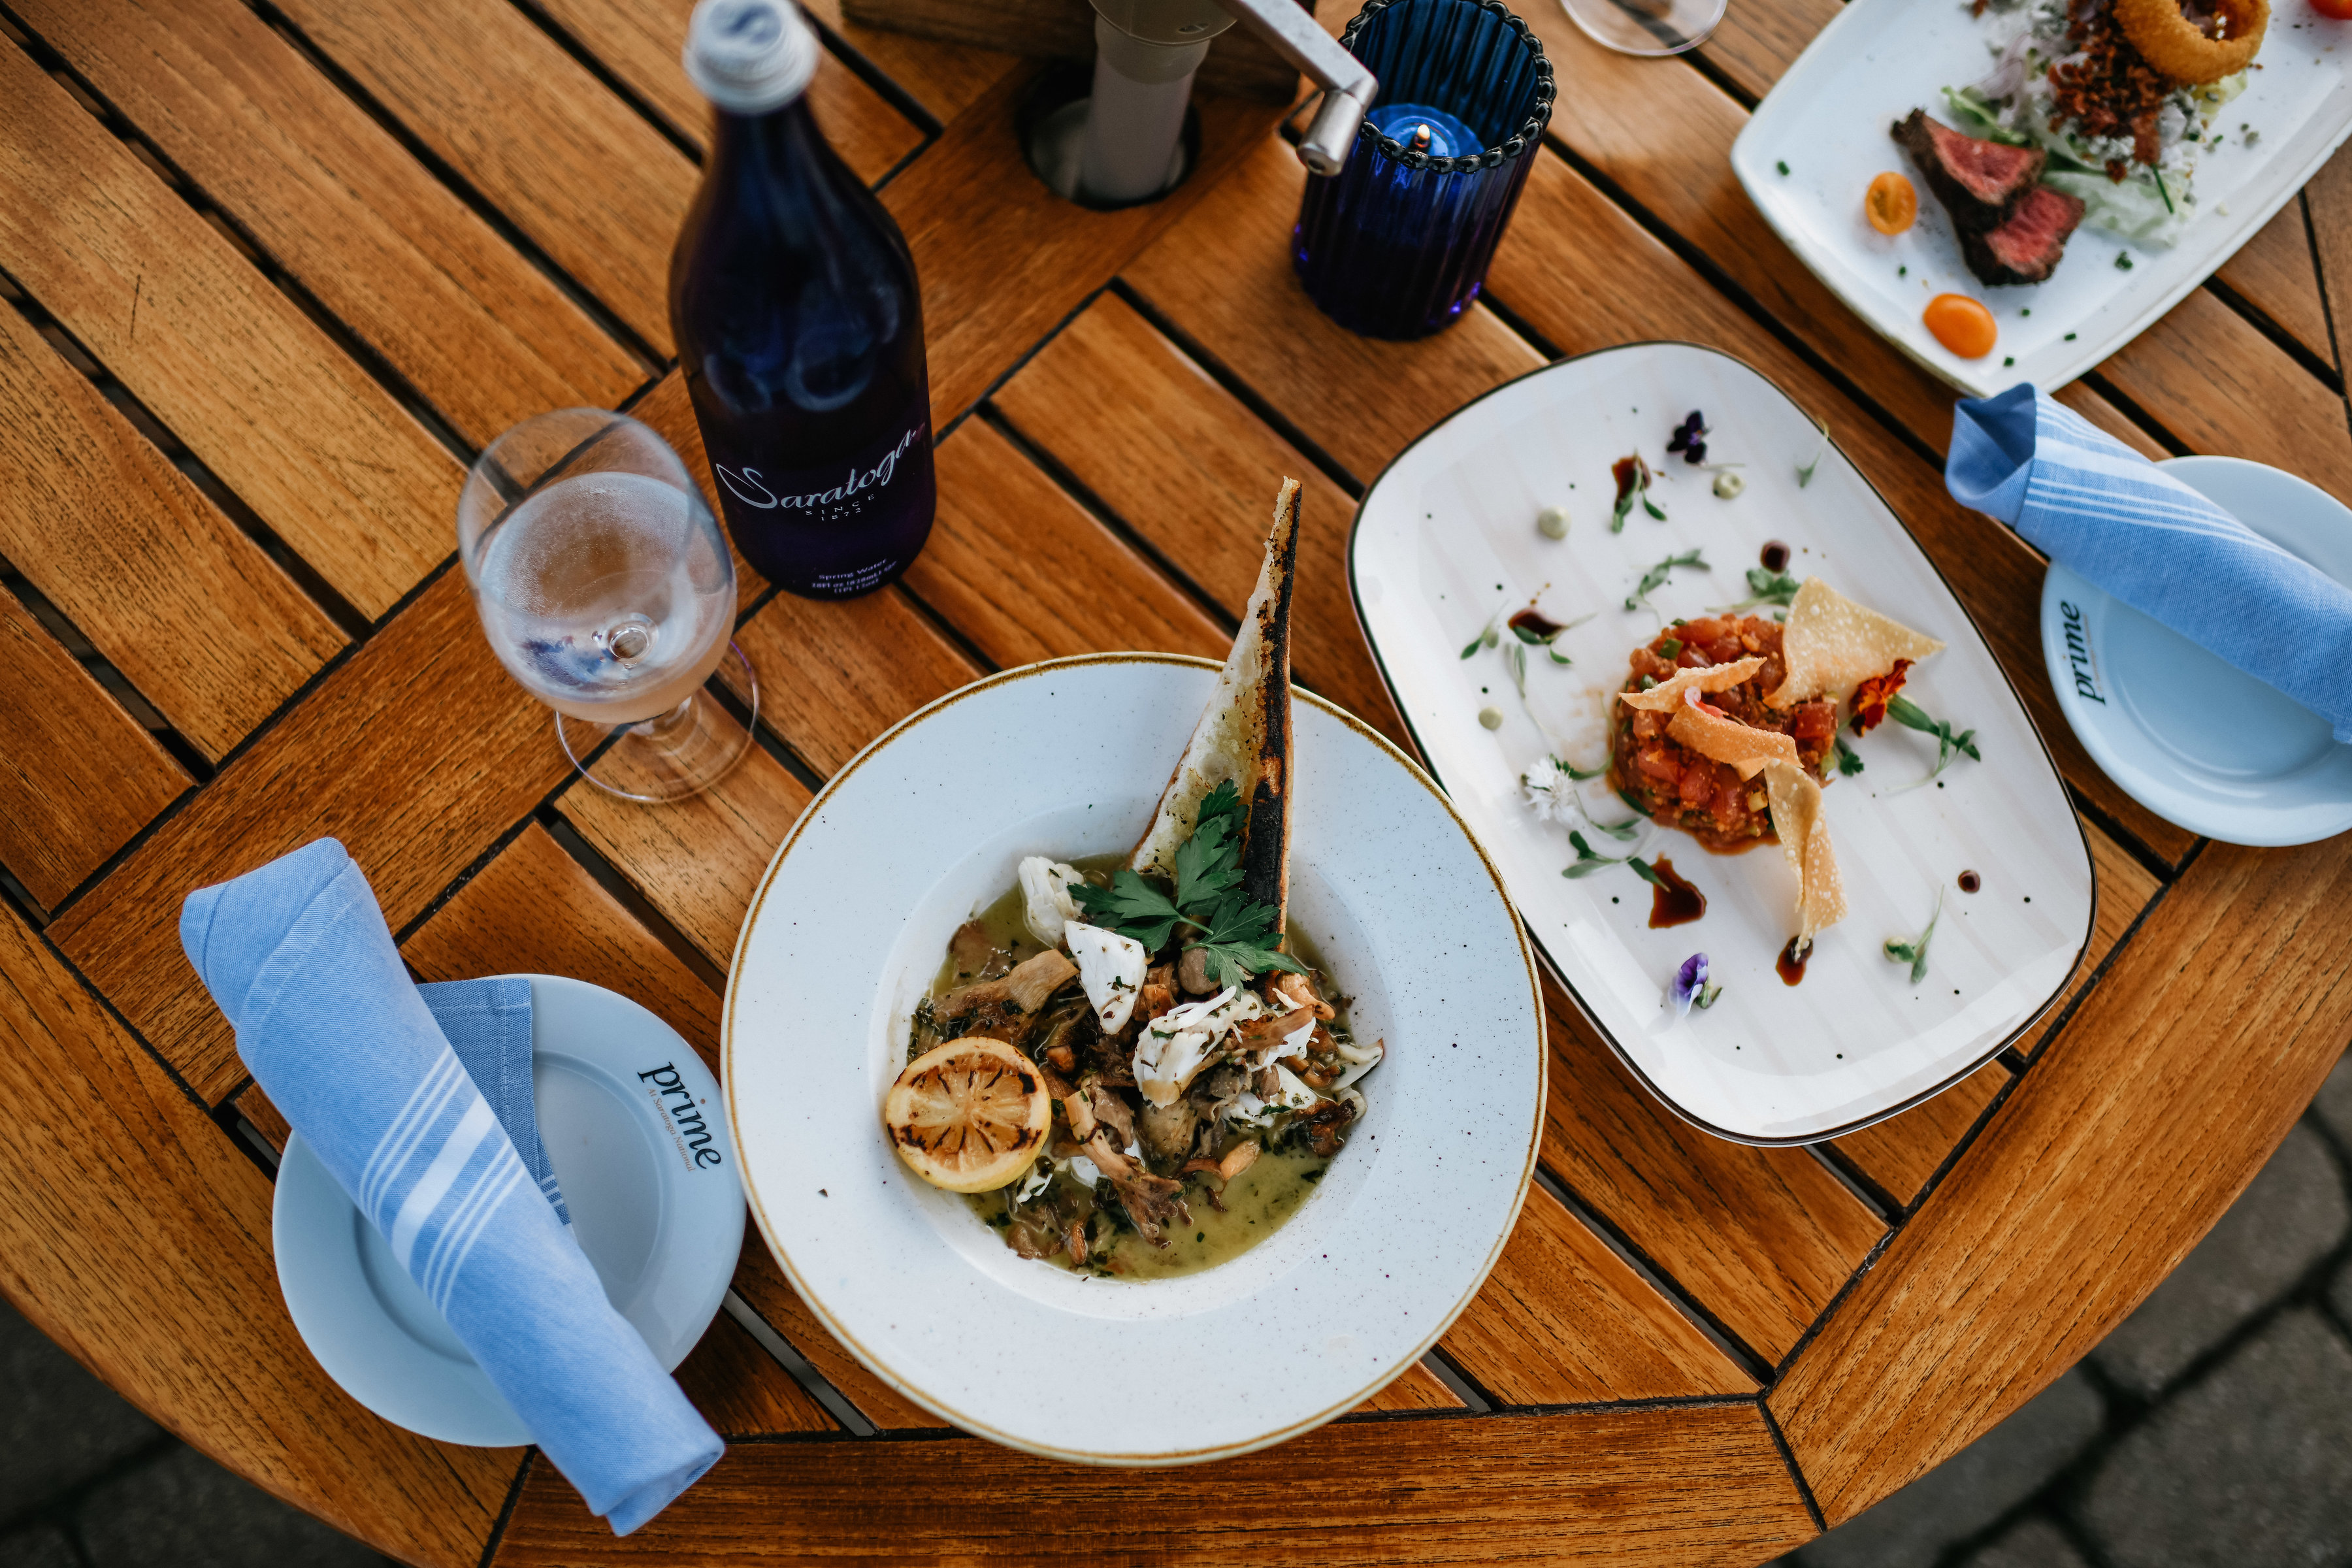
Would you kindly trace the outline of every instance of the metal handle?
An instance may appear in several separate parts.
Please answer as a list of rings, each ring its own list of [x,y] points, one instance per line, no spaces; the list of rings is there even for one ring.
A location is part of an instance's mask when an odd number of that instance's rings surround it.
[[[1367,110],[1375,99],[1379,85],[1373,74],[1328,34],[1311,14],[1291,0],[1215,0],[1218,5],[1260,36],[1284,57],[1326,91],[1297,151],[1301,162],[1313,173],[1325,175],[1337,174],[1347,159]]]

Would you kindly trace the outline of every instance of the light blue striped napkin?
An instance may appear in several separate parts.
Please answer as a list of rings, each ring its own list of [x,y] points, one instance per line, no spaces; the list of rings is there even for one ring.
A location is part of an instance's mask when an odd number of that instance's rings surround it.
[[[567,1226],[572,1219],[538,1130],[531,1066],[531,1004],[529,980],[515,975],[420,985],[416,988],[472,1082],[488,1103],[527,1171]]]
[[[2337,742],[2352,742],[2352,591],[2264,538],[2050,397],[2022,384],[1993,397],[1958,402],[1947,468],[1948,488],[1957,500],[2012,525],[2028,542],[2114,595],[2309,709],[2330,723]]]
[[[322,839],[235,880],[190,894],[180,930],[189,959],[236,1029],[239,1053],[257,1080],[370,1220],[588,1507],[624,1536],[660,1511],[719,1458],[724,1446],[605,1296],[595,1273],[407,975],[365,877],[336,840]],[[507,1018],[477,1017],[486,1030],[510,1030]]]

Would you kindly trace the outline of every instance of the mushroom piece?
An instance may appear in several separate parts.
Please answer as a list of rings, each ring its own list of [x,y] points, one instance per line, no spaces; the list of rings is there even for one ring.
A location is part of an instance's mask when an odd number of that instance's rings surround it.
[[[1133,1071],[1138,1085],[1147,1101],[1163,1107],[1173,1103],[1210,1059],[1212,1049],[1234,1024],[1258,1016],[1264,1008],[1255,994],[1231,985],[1211,999],[1178,1005],[1144,1026],[1133,1054]]]
[[[1059,951],[1048,951],[1027,960],[1003,977],[961,987],[940,1000],[934,1008],[934,1017],[954,1020],[986,1006],[1005,1007],[1024,1015],[1036,1013],[1047,998],[1077,975],[1076,966]]]

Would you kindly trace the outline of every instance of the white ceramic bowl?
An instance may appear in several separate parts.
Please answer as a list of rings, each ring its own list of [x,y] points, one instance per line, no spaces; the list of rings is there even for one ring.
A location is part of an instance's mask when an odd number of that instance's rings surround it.
[[[723,1031],[725,1095],[754,1217],[793,1286],[845,1347],[894,1388],[958,1427],[1032,1452],[1088,1463],[1150,1467],[1221,1458],[1278,1442],[1346,1412],[1420,1357],[1472,1299],[1513,1227],[1535,1159],[1544,1105],[1546,1047],[1532,958],[1496,872],[1434,784],[1387,741],[1327,702],[1301,692],[1294,706],[1293,922],[1315,940],[1347,993],[1360,1036],[1387,1040],[1388,1061],[1362,1085],[1371,1109],[1314,1194],[1284,1227],[1242,1257],[1188,1278],[1134,1283],[1097,1279],[1015,1257],[960,1198],[923,1185],[897,1160],[881,1131],[878,1105],[903,1061],[911,1016],[956,926],[1010,887],[1019,857],[1122,851],[1136,840],[1215,681],[1214,665],[1173,656],[1106,653],[1008,670],[939,700],[880,738],[825,784],[781,847],[756,895],[731,966]]]

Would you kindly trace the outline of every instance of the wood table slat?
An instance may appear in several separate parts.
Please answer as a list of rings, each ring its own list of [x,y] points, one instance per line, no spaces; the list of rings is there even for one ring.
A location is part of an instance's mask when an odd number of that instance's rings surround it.
[[[717,968],[727,969],[755,888],[782,838],[810,799],[810,791],[755,743],[730,773],[704,793],[653,809],[615,797],[582,780],[561,795],[556,806],[589,844],[625,877]],[[625,787],[632,781],[625,768],[603,769]],[[721,714],[723,726],[740,734],[740,727]]]
[[[284,0],[279,8],[306,37],[657,353],[671,353],[667,288],[669,257],[698,177],[692,163],[662,134],[513,5],[468,4],[467,0]]]
[[[1302,532],[1292,621],[1294,674],[1301,683],[1359,714],[1402,745],[1411,746],[1357,623],[1345,554],[1355,511],[1352,499],[1158,331],[1123,299],[1106,293],[1054,338],[992,400],[1013,425],[1237,619],[1257,580],[1274,497],[1283,476],[1302,481]]]
[[[582,980],[610,989],[646,1007],[681,1034],[716,1073],[720,1000],[694,971],[639,921],[538,823],[533,822],[429,917],[402,944],[403,956],[422,981],[447,981],[512,973],[549,973]]]
[[[397,1429],[364,1411],[331,1382],[306,1350],[281,1301],[271,1254],[271,1189],[268,1182],[12,913],[0,910],[0,1088],[16,1104],[49,1106],[53,1113],[0,1120],[0,1289],[37,1326],[177,1436],[266,1490],[404,1560],[433,1568],[470,1568],[483,1552],[520,1459],[520,1451],[442,1446]]]
[[[2352,363],[2352,346],[2346,340],[2352,331],[2352,143],[2334,154],[2305,189],[2303,199],[2309,217],[2322,289],[2335,336],[2335,352],[2331,358],[2343,374]]]
[[[0,666],[10,673],[5,700],[0,700],[0,862],[45,910],[53,909],[192,784],[184,771],[47,631],[14,595],[0,587]]]
[[[1394,1380],[1358,1407],[1358,1414],[1414,1410],[1458,1410],[1463,1408],[1463,1400],[1422,1362],[1413,1362]]]
[[[239,0],[190,0],[163,10],[125,0],[32,0],[18,13],[328,310],[378,352],[477,448],[520,418],[552,407],[614,405],[646,378],[646,369],[278,33]]]
[[[1762,100],[1822,28],[1843,11],[1842,0],[1780,0],[1774,4],[1730,5],[1720,24],[1697,52],[1700,57],[1752,98]]]
[[[2126,398],[2154,414],[2192,451],[2230,455],[2275,466],[2310,480],[2337,497],[2352,496],[2352,429],[2347,427],[2345,404],[2211,291],[2195,290],[2155,326],[2100,366],[2098,373]]]
[[[734,1280],[734,1289],[778,1334],[793,1346],[876,1427],[887,1431],[940,1429],[944,1424],[887,1387],[833,1337],[786,1279],[754,1226],[748,1237]]]
[[[804,8],[835,35],[942,123],[953,121],[976,100],[1010,73],[1034,70],[1033,63],[1011,55],[943,43],[851,20],[844,16],[840,0],[809,0]]]
[[[18,570],[207,759],[218,760],[346,644],[342,634],[292,581],[16,312],[0,305],[0,467],[10,478],[0,490],[0,553]]]
[[[1266,134],[1281,118],[1281,109],[1227,99],[1202,99],[1196,106],[1202,137],[1192,176],[1159,202],[1108,212],[1094,212],[1056,197],[1029,171],[1009,123],[1034,69],[1008,72],[946,126],[938,141],[885,189],[883,200],[903,229],[921,277],[934,431],[942,430],[1133,258],[1219,185],[1227,169],[1271,145]]]
[[[2325,365],[2336,364],[2315,252],[2301,197],[2293,198],[2229,260],[2214,275]]]
[[[732,1439],[790,1433],[837,1433],[838,1426],[747,1331],[722,1310],[675,1374],[683,1391],[722,1436]]]
[[[1801,1148],[1762,1149],[1729,1142],[1695,1129],[1662,1106],[1597,1037],[1564,994],[1546,977],[1553,1059],[1542,1157],[1572,1193],[1767,1363],[1780,1363],[1878,1242],[1885,1227],[1848,1189]]]
[[[2352,887],[2352,841],[2341,838],[2287,853],[2210,845],[2170,889],[2063,1033],[2042,1051],[1979,1137],[1790,1369],[1769,1401],[1830,1523],[1838,1524],[1942,1461],[2013,1410],[2094,1346],[2189,1252],[2258,1170],[2340,1057],[2352,1026],[2352,947],[2316,933],[2336,931]]]
[[[904,593],[892,590],[835,605],[779,594],[736,634],[760,683],[761,721],[820,773],[831,774],[889,726],[925,704],[979,678],[983,671],[930,622]],[[730,689],[741,697],[740,672],[731,661],[719,671]]]
[[[1087,651],[1138,649],[1181,652],[1223,660],[1232,637],[1136,551],[1084,510],[993,427],[975,420],[960,428],[938,451],[940,505],[930,541],[905,577],[908,588],[951,624],[999,668]]]
[[[209,1101],[231,1090],[240,1076],[228,1026],[184,957],[178,940],[179,911],[186,893],[257,867],[324,834],[340,837],[364,870],[395,933],[563,779],[570,767],[556,742],[550,711],[525,694],[499,666],[480,629],[461,573],[449,569],[52,926],[51,935],[154,1047]]]
[[[13,46],[0,54],[0,269],[10,274],[191,450],[336,589],[371,617],[382,614],[446,554],[461,472],[449,453],[65,90]]]
[[[1441,1342],[1443,1351],[1492,1397],[1507,1405],[1547,1405],[1755,1394],[1758,1383],[1541,1185],[1530,1185],[1516,1230],[1479,1293]]]
[[[1196,1468],[1139,1471],[1069,1466],[961,1437],[925,1443],[815,1442],[739,1446],[673,1508],[621,1542],[544,1467],[534,1465],[493,1560],[494,1568],[576,1568],[609,1562],[704,1567],[817,1561],[889,1563],[1013,1559],[1042,1568],[1099,1568],[1107,1563],[1228,1564],[1236,1561],[1334,1564],[1585,1561],[1624,1568],[1740,1568],[1779,1555],[1816,1533],[1755,1405],[1744,1402],[1682,1408],[1580,1412],[1496,1418],[1339,1423],[1272,1450]],[[1313,1486],[1302,1477],[1346,1478],[1345,1484]]]
[[[1369,481],[1412,438],[1476,394],[1542,363],[1541,356],[1481,306],[1473,305],[1451,329],[1411,343],[1379,342],[1350,333],[1322,316],[1297,283],[1286,246],[1306,175],[1289,147],[1269,138],[1262,142],[1177,226],[1128,267],[1123,276],[1175,328],[1244,381],[1360,481]]]
[[[634,5],[618,0],[536,0],[542,10],[660,114],[677,135],[708,151],[710,114],[709,101],[686,79],[681,58],[694,0],[656,0]],[[823,52],[806,93],[819,128],[859,178],[870,184],[879,179],[922,142],[922,132],[830,52]]]

